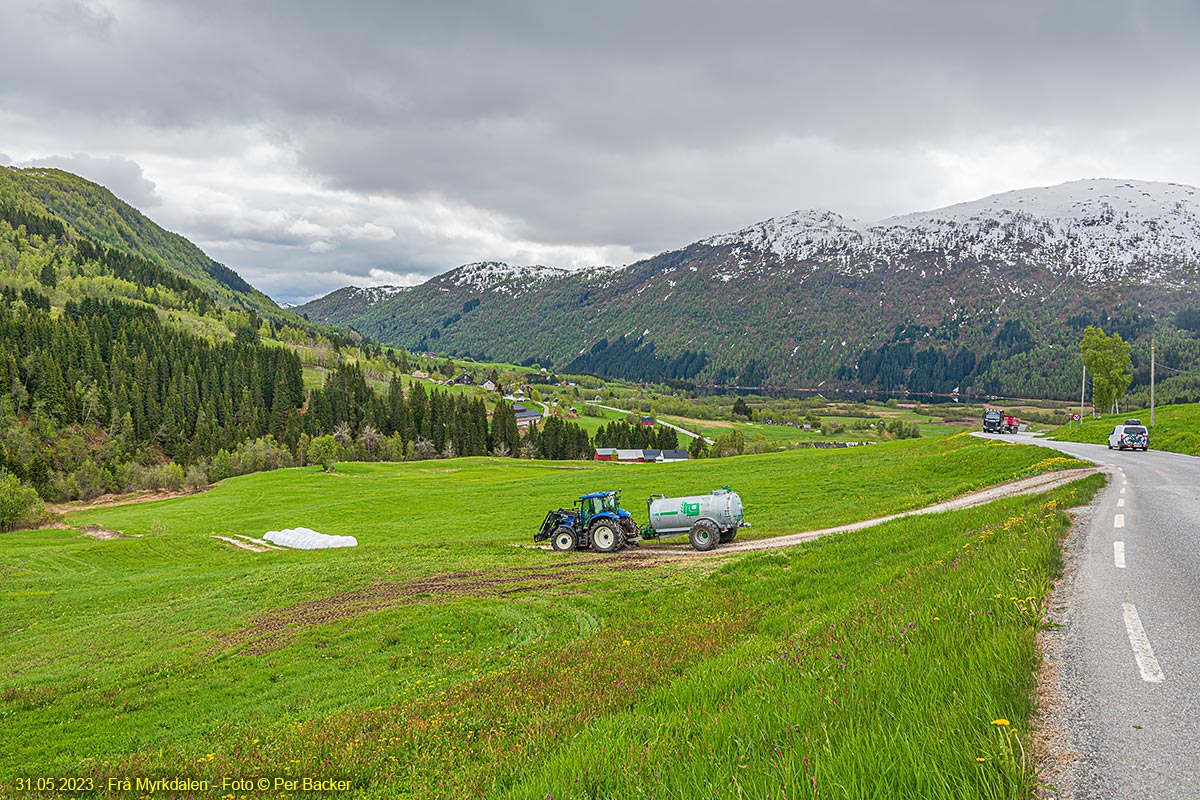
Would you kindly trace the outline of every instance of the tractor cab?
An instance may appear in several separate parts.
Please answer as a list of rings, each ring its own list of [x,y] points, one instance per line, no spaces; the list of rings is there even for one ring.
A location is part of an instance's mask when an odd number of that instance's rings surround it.
[[[581,496],[575,503],[575,507],[578,509],[580,524],[586,526],[590,524],[596,517],[608,517],[618,519],[631,516],[629,512],[620,508],[619,497],[619,491],[602,491]]]
[[[601,552],[612,552],[628,544],[636,544],[638,528],[629,511],[620,508],[619,491],[602,491],[583,495],[576,500],[571,509],[562,508],[548,512],[538,532],[534,537],[535,541],[551,540],[555,550],[592,549]]]

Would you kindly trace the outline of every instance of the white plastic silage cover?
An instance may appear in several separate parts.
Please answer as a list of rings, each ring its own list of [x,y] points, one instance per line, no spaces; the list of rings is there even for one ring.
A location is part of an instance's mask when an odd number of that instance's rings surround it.
[[[279,545],[299,549],[316,549],[350,547],[358,546],[357,539],[352,536],[339,536],[322,534],[307,528],[297,528],[278,531],[268,531],[262,539]]]

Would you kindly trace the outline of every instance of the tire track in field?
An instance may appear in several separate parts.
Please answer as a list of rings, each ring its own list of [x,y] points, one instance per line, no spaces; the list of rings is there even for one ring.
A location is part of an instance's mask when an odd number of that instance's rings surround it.
[[[260,616],[244,627],[232,633],[218,637],[218,643],[208,650],[210,654],[233,650],[242,655],[255,655],[267,653],[287,645],[297,633],[307,628],[390,608],[417,603],[427,598],[444,599],[463,596],[482,597],[505,597],[582,582],[593,569],[624,570],[646,569],[661,563],[661,559],[612,559],[598,555],[574,560],[566,564],[487,570],[462,571],[424,577],[402,582],[379,583],[315,600],[304,601]]]

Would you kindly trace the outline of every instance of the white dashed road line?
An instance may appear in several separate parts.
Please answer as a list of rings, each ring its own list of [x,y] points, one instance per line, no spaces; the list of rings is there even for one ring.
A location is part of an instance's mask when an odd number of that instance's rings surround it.
[[[1124,495],[1126,491],[1126,487],[1122,487],[1120,490],[1120,494]]]
[[[1123,528],[1125,523],[1125,518],[1124,514],[1116,514],[1114,519],[1113,526],[1115,528]]]
[[[1124,507],[1125,501],[1122,497],[1118,499],[1117,507]]]
[[[1143,681],[1154,683],[1163,682],[1165,678],[1162,669],[1154,655],[1138,614],[1134,605],[1130,603],[1122,603],[1124,620],[1128,635]]]
[[[1115,567],[1123,569],[1126,568],[1125,553],[1124,542],[1120,541],[1116,541],[1114,544],[1114,559]]]

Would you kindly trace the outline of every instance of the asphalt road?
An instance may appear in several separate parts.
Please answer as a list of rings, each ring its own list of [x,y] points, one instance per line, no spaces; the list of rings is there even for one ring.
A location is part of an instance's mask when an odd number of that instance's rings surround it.
[[[1078,543],[1077,563],[1062,640],[1063,672],[1059,686],[1070,743],[1079,756],[1074,770],[1075,798],[1200,798],[1200,458],[1164,452],[1112,452],[1102,445],[1050,442],[1022,435],[986,437],[1039,444],[1110,468],[1110,482],[1087,511],[1087,530]]]

